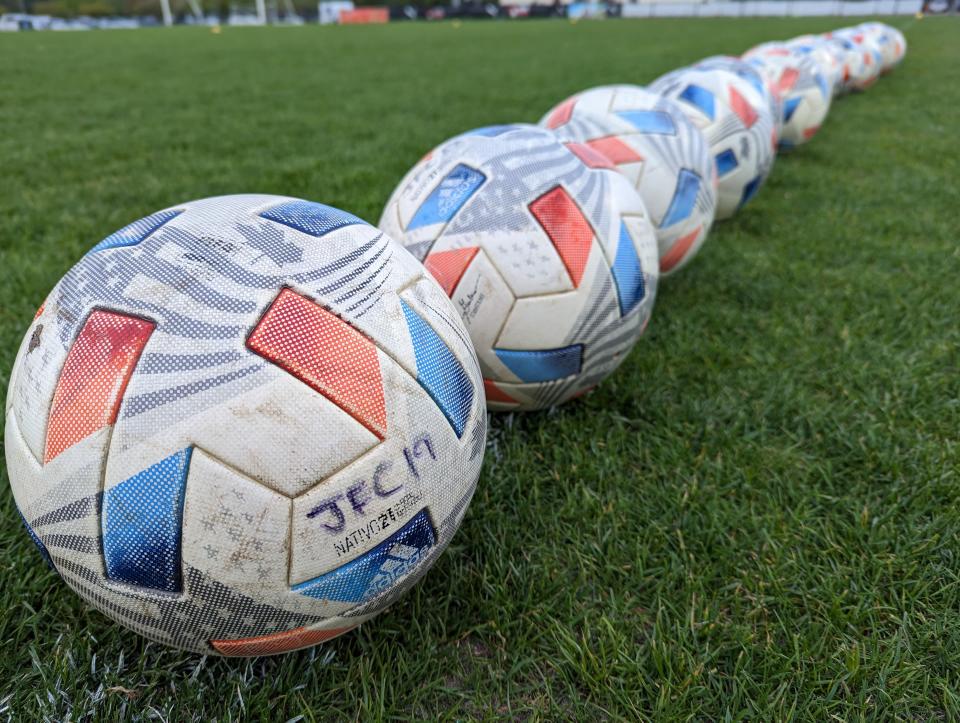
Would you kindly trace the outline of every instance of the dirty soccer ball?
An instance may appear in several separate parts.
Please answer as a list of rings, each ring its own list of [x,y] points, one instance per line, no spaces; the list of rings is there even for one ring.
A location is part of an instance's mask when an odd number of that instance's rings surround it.
[[[785,44],[792,52],[810,56],[817,64],[821,71],[825,75],[833,97],[843,91],[843,84],[845,80],[844,51],[837,45],[819,36],[813,35],[803,35],[788,41]]]
[[[902,58],[905,50],[905,41],[902,33],[895,28],[880,22],[864,22],[856,28],[865,34],[864,35],[874,40],[879,47],[882,59],[881,72],[886,73],[892,70]]]
[[[763,73],[754,66],[740,58],[732,56],[717,55],[705,58],[695,63],[692,67],[702,70],[722,70],[734,73],[754,87],[755,91],[760,95],[774,120],[775,131],[778,140],[782,131],[782,104],[779,96],[774,87]]]
[[[400,183],[384,210],[379,224],[426,265],[454,301],[473,339],[484,376],[488,406],[495,410],[534,410],[556,405],[585,392],[607,377],[623,360],[645,328],[652,311],[659,271],[656,238],[642,199],[630,183],[589,147],[569,148],[551,132],[534,126],[514,125],[480,129],[445,142],[417,164]],[[581,158],[592,155],[589,166]]]
[[[575,151],[584,145],[600,154],[638,189],[655,227],[659,249],[661,275],[672,273],[687,263],[697,252],[705,240],[713,223],[716,203],[716,176],[715,165],[703,135],[672,101],[637,86],[617,85],[592,88],[562,101],[544,116],[541,125],[552,130]],[[586,164],[590,164],[594,154],[582,154]]]
[[[847,87],[853,91],[864,91],[873,85],[878,78],[883,68],[883,57],[879,44],[871,37],[855,29],[843,29],[826,35],[832,40],[839,43],[848,53],[849,73]],[[854,59],[852,55],[859,55]]]
[[[277,196],[226,196],[179,205],[139,220],[101,241],[61,279],[38,312],[16,357],[6,404],[6,459],[15,500],[34,543],[71,588],[104,614],[154,640],[201,653],[246,656],[283,652],[325,641],[368,620],[400,596],[432,565],[458,527],[474,489],[484,452],[485,412],[480,372],[466,332],[448,298],[410,255],[381,232],[353,216],[324,205]]]
[[[771,171],[776,153],[777,139],[776,120],[770,104],[751,82],[733,71],[690,67],[671,72],[650,84],[649,89],[674,100],[706,137],[716,164],[718,179],[718,201],[716,217],[720,219],[729,218],[756,195]]]
[[[782,101],[783,128],[780,137],[780,147],[789,148],[806,143],[816,134],[828,114],[833,95],[832,84],[812,55],[793,50],[783,43],[767,43],[749,51],[743,56],[746,61],[754,65],[763,72],[775,88]]]

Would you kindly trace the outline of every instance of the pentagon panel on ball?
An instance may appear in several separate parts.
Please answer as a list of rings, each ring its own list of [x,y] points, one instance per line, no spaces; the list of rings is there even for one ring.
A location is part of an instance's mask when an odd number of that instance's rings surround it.
[[[277,196],[230,196],[187,203],[139,220],[98,243],[54,288],[29,328],[14,365],[6,405],[5,455],[15,499],[33,541],[68,585],[104,614],[154,640],[201,653],[248,656],[283,652],[332,638],[371,618],[405,591],[428,569],[455,533],[473,493],[484,452],[485,408],[480,371],[465,329],[448,298],[417,261],[386,235],[352,215],[321,204]]]
[[[535,410],[562,403],[594,387],[620,364],[645,328],[653,308],[659,271],[656,238],[642,199],[630,183],[612,168],[612,163],[586,146],[572,149],[547,130],[526,124],[482,128],[448,140],[420,161],[400,183],[385,208],[379,224],[426,265],[454,301],[474,341],[485,381],[488,406],[494,410]]]
[[[672,101],[637,86],[619,85],[593,88],[563,101],[543,117],[541,125],[555,131],[560,139],[589,165],[612,165],[638,189],[657,233],[661,274],[670,273],[682,267],[695,255],[706,238],[714,219],[716,200],[716,167],[703,135]]]
[[[777,138],[776,120],[769,103],[753,83],[730,70],[690,67],[671,72],[650,84],[649,89],[673,100],[704,134],[716,163],[718,182],[717,218],[729,218],[755,196],[771,171],[776,154]]]
[[[808,54],[797,52],[784,43],[768,43],[755,47],[743,55],[745,60],[759,69],[774,86],[782,102],[783,127],[779,143],[782,148],[789,148],[806,143],[816,134],[828,114],[833,94],[832,85],[816,60]]]

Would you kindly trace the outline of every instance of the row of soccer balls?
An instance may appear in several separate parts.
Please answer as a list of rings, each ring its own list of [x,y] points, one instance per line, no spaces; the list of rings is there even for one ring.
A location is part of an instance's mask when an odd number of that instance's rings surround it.
[[[747,60],[713,59],[662,78],[648,90],[621,87],[584,92],[548,113],[543,125],[487,128],[446,141],[413,169],[387,204],[379,230],[348,213],[318,203],[277,196],[226,196],[177,205],[134,222],[97,243],[55,286],[28,327],[11,372],[6,402],[5,455],[14,498],[33,543],[72,589],[111,618],[154,640],[203,653],[244,656],[284,652],[334,638],[378,614],[412,586],[442,553],[460,524],[477,484],[485,449],[487,409],[538,409],[564,401],[602,380],[624,358],[649,320],[660,270],[675,271],[697,250],[715,217],[729,214],[755,194],[796,118],[813,129],[833,90],[868,84],[850,53],[833,53],[834,41],[808,38],[757,50]],[[875,67],[892,66],[902,54],[903,43],[883,28],[840,33],[839,47],[870,53]]]
[[[645,88],[623,85],[596,87],[563,100],[545,115],[538,126],[514,125],[481,128],[446,141],[421,160],[400,183],[383,212],[379,226],[421,260],[458,306],[475,346],[484,374],[488,405],[493,410],[532,410],[558,404],[589,390],[615,369],[645,328],[652,310],[659,275],[672,273],[690,261],[704,242],[715,218],[728,219],[752,199],[769,175],[778,150],[806,143],[817,133],[836,94],[863,90],[901,61],[907,45],[900,31],[880,23],[868,23],[823,35],[761,44],[739,57],[715,56],[662,76]]]

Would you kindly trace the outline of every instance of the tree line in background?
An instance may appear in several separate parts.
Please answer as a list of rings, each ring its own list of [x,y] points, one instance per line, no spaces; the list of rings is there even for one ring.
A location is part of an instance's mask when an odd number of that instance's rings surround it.
[[[159,17],[160,9],[158,0],[3,0],[0,5],[3,12],[17,12],[68,18],[82,16],[102,17],[109,16],[143,16],[155,15]]]
[[[134,17],[153,16],[160,19],[160,0],[0,0],[0,13],[15,12],[70,18],[85,16],[96,17],[113,17],[117,16]],[[226,19],[232,9],[249,12],[254,5],[253,0],[199,0],[203,13]],[[372,5],[414,5],[422,7],[446,3],[442,0],[419,0],[415,2],[408,0],[353,0],[357,6]],[[293,0],[293,4],[298,13],[305,17],[317,17],[317,3],[313,0]],[[174,15],[182,16],[190,13],[189,8],[184,0],[171,0],[171,7]]]

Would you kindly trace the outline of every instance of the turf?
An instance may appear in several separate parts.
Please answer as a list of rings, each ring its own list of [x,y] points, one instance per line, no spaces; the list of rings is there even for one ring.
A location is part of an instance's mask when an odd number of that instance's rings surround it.
[[[321,648],[277,658],[233,661],[189,655],[148,643],[89,609],[44,566],[19,523],[5,475],[0,483],[0,715],[15,719],[305,720],[414,718],[749,719],[957,718],[960,714],[960,454],[960,330],[960,231],[956,110],[960,102],[960,19],[898,19],[911,46],[904,65],[866,94],[839,100],[814,143],[778,160],[770,182],[745,212],[718,227],[692,266],[662,284],[651,327],[622,369],[590,396],[548,413],[494,418],[479,492],[451,548],[413,593],[373,622]],[[645,81],[698,57],[841,24],[837,19],[743,20],[408,24],[366,28],[184,29],[0,37],[0,380],[5,384],[20,337],[49,289],[89,246],[134,218],[191,198],[239,192],[287,193],[340,206],[374,221],[396,181],[431,146],[470,126],[536,119],[560,98],[590,85]]]

